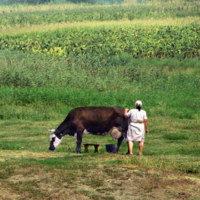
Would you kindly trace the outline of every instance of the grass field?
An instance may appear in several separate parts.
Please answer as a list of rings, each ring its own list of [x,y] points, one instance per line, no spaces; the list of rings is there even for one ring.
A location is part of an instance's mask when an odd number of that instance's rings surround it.
[[[187,10],[199,5],[200,3],[197,1],[174,0],[166,1],[157,0],[147,1],[141,1],[141,3],[137,3],[140,1],[136,0],[127,0],[119,4],[108,4],[110,3],[102,4],[97,4],[95,5],[87,4],[82,3],[82,4],[67,3],[57,4],[51,2],[51,3],[41,5],[22,5],[18,4],[14,5],[0,6],[0,12],[6,12],[10,13],[11,11],[14,12],[20,12],[18,13],[25,12],[31,12],[40,11],[40,12],[56,10],[63,10],[82,9],[87,8],[85,9],[92,8],[99,8],[104,9],[110,7],[125,7],[134,6],[138,7],[142,6],[151,7],[151,6],[157,8],[161,11],[165,9],[171,8],[178,8],[178,7],[182,9]]]
[[[134,58],[132,53],[123,52],[107,56],[88,54],[70,54],[54,57],[38,52],[25,51],[25,38],[34,39],[35,43],[48,46],[45,51],[56,50],[62,47],[55,46],[60,43],[58,33],[69,32],[75,30],[71,37],[77,48],[76,35],[94,30],[97,35],[101,35],[103,30],[115,29],[117,34],[120,28],[131,31],[137,30],[141,31],[155,29],[159,32],[169,26],[174,31],[167,30],[172,42],[170,47],[180,45],[172,38],[179,37],[173,28],[177,27],[182,30],[181,37],[183,47],[194,47],[198,50],[200,38],[199,27],[199,1],[151,1],[140,4],[135,1],[126,1],[121,4],[92,5],[88,4],[51,4],[31,6],[26,5],[0,6],[0,16],[6,16],[8,20],[0,29],[0,45],[5,44],[0,51],[0,152],[0,195],[2,200],[15,199],[93,199],[97,200],[104,199],[116,200],[125,199],[200,199],[200,75],[200,65],[198,53],[190,57],[181,56],[158,58]],[[131,108],[139,98],[143,103],[143,109],[146,110],[149,123],[149,133],[145,138],[145,144],[143,156],[139,156],[138,144],[134,143],[133,156],[126,155],[127,145],[124,139],[118,154],[110,154],[106,152],[105,144],[116,144],[109,135],[105,136],[84,135],[81,154],[74,154],[76,143],[75,139],[69,136],[65,136],[61,144],[54,153],[48,151],[50,139],[48,129],[55,129],[64,119],[71,109],[81,106],[119,106]],[[82,10],[78,15],[79,20],[82,12],[84,17],[99,10],[100,8],[105,20],[98,21],[92,20],[64,22],[46,22],[38,20],[36,24],[31,24],[24,19],[21,24],[12,24],[11,18],[15,20],[21,16],[38,16],[47,16],[64,14],[70,11],[76,18],[76,13]],[[94,147],[89,147],[89,153],[84,152],[84,143],[100,143],[99,153],[94,153]],[[160,42],[152,40],[144,47],[150,51],[158,46]],[[106,45],[116,44],[117,40],[113,40],[114,35],[105,36]],[[130,20],[126,16],[126,9],[133,13],[138,12],[138,17]],[[96,41],[89,43],[90,47],[96,49],[95,45],[101,42],[97,36]],[[46,43],[37,34],[41,36],[47,34],[50,40]],[[108,20],[109,16],[117,18],[123,13],[124,18],[116,20]],[[10,48],[11,42],[13,46],[22,45],[22,50]],[[139,46],[148,40],[145,35],[140,41]],[[125,37],[123,31],[120,36],[122,41],[128,41]],[[108,10],[111,14],[110,16],[104,15]],[[111,10],[115,10],[118,14],[112,14]],[[189,44],[191,37],[194,43]],[[145,18],[141,10],[145,11]],[[187,27],[190,32],[185,32]],[[82,36],[82,41],[87,36]]]
[[[185,26],[192,23],[199,22],[200,18],[198,17],[188,17],[186,18],[182,18],[154,19],[155,20],[149,19],[143,20],[137,19],[132,21],[128,20],[108,21],[101,21],[83,22],[79,22],[57,23],[45,25],[29,25],[25,27],[21,27],[17,28],[17,27],[6,29],[2,29],[0,33],[0,36],[7,35],[15,35],[25,33],[41,32],[45,32],[51,30],[56,30],[66,28],[90,27],[108,27],[112,28],[117,27],[125,27],[146,28],[150,27],[154,28],[162,26],[177,26],[182,27],[180,26]]]
[[[84,153],[84,147],[82,144],[82,153],[77,155],[73,153],[75,146],[75,139],[66,135],[61,145],[54,153],[48,152],[49,142],[49,134],[45,128],[55,128],[61,121],[41,121],[37,122],[31,121],[18,120],[0,121],[1,130],[0,134],[2,139],[0,144],[1,150],[0,162],[1,194],[2,199],[64,199],[68,198],[73,199],[156,199],[199,199],[200,195],[199,187],[200,183],[199,179],[200,163],[199,155],[200,151],[199,140],[199,123],[195,120],[183,120],[171,119],[167,117],[153,117],[149,119],[150,134],[146,137],[144,156],[138,157],[138,144],[134,145],[133,156],[124,155],[127,151],[126,141],[124,141],[118,154],[112,154],[106,153],[105,144],[115,143],[110,136],[94,136],[88,135],[83,137],[83,143],[98,142],[100,145],[100,153],[94,153],[93,147],[89,147],[89,153]]]

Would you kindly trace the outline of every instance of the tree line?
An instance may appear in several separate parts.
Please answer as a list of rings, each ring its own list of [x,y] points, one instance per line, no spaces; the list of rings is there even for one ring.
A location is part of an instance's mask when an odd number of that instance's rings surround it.
[[[51,2],[58,2],[60,1],[58,0],[0,0],[0,5],[5,5],[20,4],[30,4],[34,5],[39,4],[43,4]],[[93,0],[63,0],[59,2],[67,2],[80,3],[80,2],[87,3],[94,3],[97,1]]]

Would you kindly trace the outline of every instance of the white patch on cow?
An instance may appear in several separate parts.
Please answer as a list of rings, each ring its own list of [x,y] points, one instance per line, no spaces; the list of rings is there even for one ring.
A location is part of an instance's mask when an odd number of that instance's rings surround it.
[[[83,135],[92,134],[89,132],[85,129],[84,128]],[[75,133],[73,137],[76,139],[77,139],[77,133]]]
[[[62,140],[63,136],[60,140],[55,134],[54,135],[55,129],[51,129],[53,130],[46,130],[51,132],[50,137],[50,141],[52,141],[55,137],[55,142],[54,140],[53,144],[56,149],[60,144]]]
[[[113,128],[109,130],[109,132],[112,138],[112,140],[116,140],[121,137],[122,134],[121,133],[118,129],[117,127],[113,127]]]

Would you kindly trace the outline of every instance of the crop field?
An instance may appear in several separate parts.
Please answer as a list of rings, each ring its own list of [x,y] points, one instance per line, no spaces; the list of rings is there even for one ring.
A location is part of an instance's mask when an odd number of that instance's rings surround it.
[[[137,19],[147,19],[151,18],[160,19],[172,17],[173,18],[197,16],[199,17],[200,11],[200,2],[196,1],[180,1],[182,0],[168,2],[160,1],[148,1],[144,4],[136,4],[137,0],[133,0],[129,2],[128,1],[121,4],[105,5],[92,5],[94,6],[86,5],[81,5],[79,6],[71,4],[57,5],[46,5],[45,8],[41,6],[34,6],[22,7],[18,6],[14,7],[7,7],[9,6],[0,7],[0,13],[1,19],[0,24],[1,28],[4,28],[12,26],[20,25],[20,26],[51,23],[90,21],[102,21],[117,20],[126,19],[130,20]]]
[[[132,54],[133,58],[145,58],[156,57],[160,58],[173,57],[183,58],[200,57],[200,25],[189,25],[191,26],[180,27],[171,27],[169,26],[150,29],[120,28],[112,28],[114,29],[103,28],[97,29],[85,28],[78,29],[76,28],[59,30],[38,34],[38,33],[31,35],[22,34],[14,36],[6,36],[0,37],[0,49],[21,50],[27,53],[37,53],[50,55],[51,59],[57,56],[62,57],[66,57],[71,54],[77,55],[79,54],[97,56],[104,58],[108,56],[117,55],[124,53]]]
[[[97,200],[104,199],[116,200],[125,199],[200,199],[200,22],[200,2],[183,0],[148,0],[144,1],[128,0],[118,4],[75,4],[71,3],[35,5],[16,5],[0,6],[0,138],[0,184],[1,188],[0,195],[2,200],[15,199],[93,199]],[[118,106],[133,108],[135,100],[141,100],[149,122],[149,134],[145,136],[145,143],[143,156],[139,156],[138,144],[134,143],[133,156],[126,155],[127,145],[124,139],[118,154],[107,153],[105,145],[118,143],[109,136],[97,136],[87,135],[83,136],[82,150],[81,154],[75,154],[76,141],[73,137],[65,136],[60,146],[53,153],[48,150],[50,141],[48,129],[56,129],[73,108],[84,106]],[[84,143],[99,143],[99,153],[94,153],[94,146],[89,146],[89,153],[84,152]]]

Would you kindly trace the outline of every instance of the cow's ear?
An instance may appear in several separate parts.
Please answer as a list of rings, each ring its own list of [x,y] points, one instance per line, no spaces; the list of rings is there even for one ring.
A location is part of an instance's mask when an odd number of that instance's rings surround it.
[[[47,131],[51,132],[51,130],[47,129]]]

